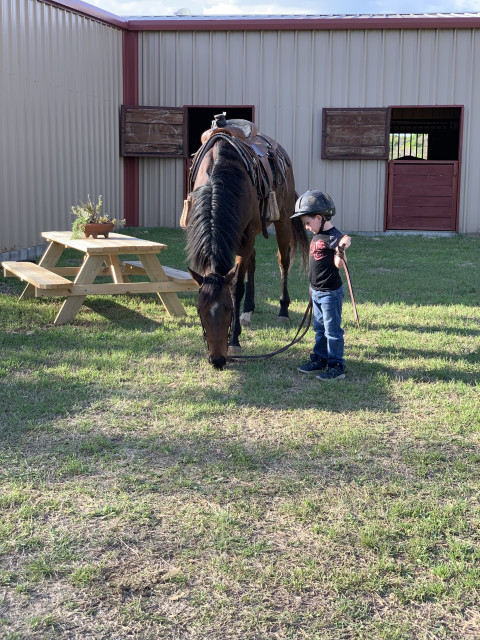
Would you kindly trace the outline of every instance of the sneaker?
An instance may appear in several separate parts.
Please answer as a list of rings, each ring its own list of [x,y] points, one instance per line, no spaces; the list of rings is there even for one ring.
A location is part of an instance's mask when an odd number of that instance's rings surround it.
[[[328,367],[322,372],[316,376],[317,379],[322,380],[338,380],[345,379],[345,372],[343,368],[338,364]]]
[[[327,367],[326,361],[320,360],[310,360],[296,368],[298,372],[305,373],[317,373],[321,372],[326,371]]]

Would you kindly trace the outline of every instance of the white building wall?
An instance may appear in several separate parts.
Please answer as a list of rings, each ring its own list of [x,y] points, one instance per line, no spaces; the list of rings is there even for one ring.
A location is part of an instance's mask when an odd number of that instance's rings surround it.
[[[337,225],[344,230],[364,232],[384,231],[386,161],[366,160],[331,161],[321,159],[321,119],[323,107],[382,107],[406,105],[465,105],[459,224],[459,232],[480,232],[478,167],[480,162],[480,107],[480,30],[394,30],[224,32],[145,32],[139,36],[139,102],[144,105],[169,106],[220,104],[255,104],[256,123],[261,130],[282,144],[292,157],[298,193],[310,188],[319,188],[331,194],[337,206]],[[140,223],[148,225],[178,224],[182,208],[183,172],[181,160],[146,160],[141,161]]]
[[[70,228],[73,221],[70,208],[80,200],[103,195],[104,209],[123,217],[123,172],[119,149],[119,109],[123,93],[122,58],[122,33],[118,29],[35,0],[0,0],[0,198],[0,256],[6,257],[6,253],[42,244],[41,231]]]

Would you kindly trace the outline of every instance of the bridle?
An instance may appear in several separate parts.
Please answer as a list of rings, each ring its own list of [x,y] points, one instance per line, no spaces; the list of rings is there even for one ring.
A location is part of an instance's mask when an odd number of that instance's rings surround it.
[[[233,322],[233,307],[229,308],[225,305],[221,303],[217,303],[222,305],[226,311],[231,313],[231,320],[229,326],[227,337],[227,343],[228,343],[230,339]],[[206,330],[200,311],[197,306],[197,309],[201,324],[202,328],[202,333],[204,341],[207,342],[207,337]]]

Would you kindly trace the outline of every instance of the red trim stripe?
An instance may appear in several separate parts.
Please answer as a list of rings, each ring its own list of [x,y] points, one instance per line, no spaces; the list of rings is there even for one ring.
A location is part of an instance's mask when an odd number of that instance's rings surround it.
[[[328,30],[429,29],[439,29],[480,28],[480,17],[471,16],[415,15],[409,17],[376,15],[368,16],[349,16],[343,17],[335,16],[321,17],[309,16],[254,18],[201,17],[195,18],[149,19],[129,19],[127,25],[130,30],[139,31],[277,31]]]
[[[128,31],[124,31],[122,44],[123,62],[123,104],[131,106],[138,106],[138,33]],[[139,158],[135,157],[123,157],[124,169],[124,216],[127,226],[131,226],[135,227],[139,226]]]

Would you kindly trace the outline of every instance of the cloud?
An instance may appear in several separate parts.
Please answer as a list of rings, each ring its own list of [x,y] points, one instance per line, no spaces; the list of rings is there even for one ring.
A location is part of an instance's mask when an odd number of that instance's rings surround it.
[[[262,4],[244,4],[239,0],[225,0],[205,2],[198,0],[182,0],[174,5],[164,3],[158,0],[87,0],[90,4],[109,12],[121,16],[172,16],[181,8],[189,8],[192,15],[273,15],[285,14],[294,15],[314,14],[319,13],[318,2],[313,10],[309,0],[301,6],[282,5],[282,1]]]
[[[454,4],[455,8],[454,11],[467,12],[480,12],[480,0],[455,0]]]
[[[192,15],[280,15],[305,15],[347,14],[424,13],[480,12],[480,0],[421,0],[337,0],[332,10],[332,5],[323,0],[301,0],[297,6],[291,4],[292,0],[267,1],[263,4],[245,4],[240,0],[181,0],[162,2],[162,0],[85,0],[93,5],[120,16],[172,16],[181,8],[185,7],[190,9]]]
[[[450,0],[424,1],[408,0],[376,0],[375,2],[367,3],[375,7],[373,13],[411,13],[415,14],[432,13],[456,13],[471,12],[475,13],[480,11],[480,0]]]
[[[310,10],[297,7],[284,6],[278,3],[264,4],[252,4],[250,5],[238,2],[238,0],[224,0],[224,1],[211,4],[203,10],[203,15],[276,15],[281,14],[298,15],[311,13]]]

